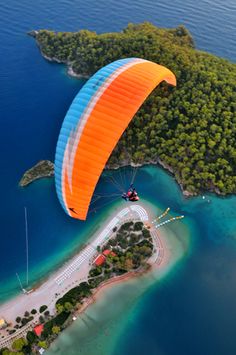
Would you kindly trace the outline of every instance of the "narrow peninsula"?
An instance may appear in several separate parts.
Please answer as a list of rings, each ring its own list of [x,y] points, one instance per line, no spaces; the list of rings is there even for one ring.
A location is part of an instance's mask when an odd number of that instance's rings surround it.
[[[54,176],[54,165],[51,161],[47,160],[41,160],[35,165],[31,168],[25,172],[20,181],[19,184],[21,187],[25,187],[34,181],[38,179],[46,177],[50,177]]]
[[[184,254],[181,244],[177,238],[171,238],[160,229],[165,224],[175,221],[183,216],[170,218],[163,222],[161,220],[168,217],[169,209],[158,216],[144,204],[136,204],[125,208],[123,202],[110,218],[94,235],[88,242],[86,246],[54,273],[44,282],[30,290],[23,289],[23,293],[5,303],[0,306],[1,325],[0,330],[0,354],[11,354],[11,350],[16,350],[23,354],[41,354],[61,332],[67,327],[93,302],[98,291],[114,282],[122,282],[136,276],[143,276],[156,270],[159,278],[162,273],[167,273]],[[177,244],[172,243],[179,243],[181,250],[180,254],[175,253],[178,248]]]
[[[163,84],[153,91],[136,115],[120,140],[108,163],[109,169],[131,164],[141,165],[147,163],[159,164],[173,174],[186,195],[194,195],[206,191],[211,191],[222,195],[236,193],[236,147],[234,138],[236,130],[236,93],[235,89],[236,75],[236,65],[216,56],[195,49],[193,38],[183,25],[173,29],[158,28],[150,23],[129,24],[125,29],[118,33],[109,33],[99,34],[86,30],[82,30],[78,32],[57,32],[42,30],[31,32],[38,44],[42,54],[47,60],[59,62],[68,65],[69,73],[79,77],[86,77],[90,76],[103,66],[115,60],[126,57],[140,57],[164,65],[173,71],[177,78],[177,87],[172,89]]]

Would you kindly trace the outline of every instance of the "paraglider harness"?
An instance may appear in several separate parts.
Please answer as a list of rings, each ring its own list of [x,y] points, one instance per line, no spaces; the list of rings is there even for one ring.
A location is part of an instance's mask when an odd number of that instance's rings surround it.
[[[124,192],[122,195],[122,198],[127,201],[132,201],[130,202],[138,201],[139,199],[138,195],[135,188],[134,189],[133,184],[131,184],[129,189],[127,193]]]

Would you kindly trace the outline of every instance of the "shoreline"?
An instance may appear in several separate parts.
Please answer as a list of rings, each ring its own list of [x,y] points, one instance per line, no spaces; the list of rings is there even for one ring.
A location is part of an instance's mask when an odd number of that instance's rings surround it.
[[[126,274],[114,277],[103,282],[95,289],[93,294],[89,297],[75,313],[75,315],[79,315],[86,311],[89,306],[95,303],[102,297],[104,292],[116,285],[122,284],[131,280],[135,278],[139,278],[145,275],[164,267],[167,266],[169,259],[171,256],[170,250],[170,246],[165,243],[165,238],[163,238],[158,235],[159,242],[161,245],[164,252],[161,256],[161,260],[157,260],[150,264],[147,262],[149,266],[147,269],[127,272]],[[149,258],[156,258],[156,252]],[[162,245],[165,244],[165,246]]]
[[[58,271],[64,268],[72,261],[73,261],[76,256],[87,246],[88,242],[93,240],[94,236],[102,229],[102,224],[115,215],[116,210],[121,207],[117,205],[113,206],[114,211],[109,210],[105,218],[104,215],[98,223],[98,226],[93,225],[87,233],[87,237],[85,242],[84,240],[80,245],[76,246],[71,246],[70,250],[61,256],[60,260],[55,262],[53,267],[46,271],[43,276],[39,276],[37,280],[33,280],[31,283],[31,289],[35,290],[39,288],[43,284],[49,280],[52,277],[58,273]],[[0,310],[3,305],[8,302],[22,295],[22,292],[18,292],[13,295],[9,296],[8,299],[4,299],[0,301]],[[84,233],[82,236],[84,237]]]
[[[134,163],[131,161],[126,160],[122,164],[118,165],[111,165],[107,164],[105,168],[107,170],[117,170],[121,168],[128,167],[143,167],[146,165],[152,165],[163,168],[170,176],[174,178],[180,189],[184,197],[188,198],[200,196],[209,193],[213,193],[220,197],[225,197],[230,196],[235,194],[225,194],[221,193],[218,189],[212,190],[207,190],[199,191],[198,193],[194,193],[190,192],[184,188],[182,182],[177,179],[171,167],[163,162],[158,158],[157,160],[147,161],[140,163]],[[37,180],[44,178],[49,178],[54,177],[54,172],[49,171],[48,174],[42,174],[42,176],[38,176],[32,179],[28,182],[22,185],[21,182],[25,176],[30,172],[37,168],[38,164],[44,162],[48,162],[54,164],[48,160],[40,160],[39,162],[29,169],[25,171],[19,183],[19,187],[26,187],[30,184]],[[85,78],[85,76],[79,76],[75,73],[74,73],[72,67],[69,75],[76,77],[80,79]],[[42,54],[47,60],[51,60],[48,58]],[[67,72],[69,73],[70,68]]]
[[[37,163],[30,168],[25,171],[20,180],[18,184],[21,187],[26,187],[36,180],[44,178],[53,177],[54,175],[54,164],[49,160],[39,160]]]
[[[58,59],[55,57],[50,57],[43,53],[41,46],[37,39],[37,34],[36,36],[32,36],[36,39],[36,42],[39,48],[41,54],[43,58],[51,63],[64,64],[66,67],[66,71],[67,75],[73,78],[82,79],[86,79],[87,81],[90,77],[90,75],[86,74],[79,74],[74,71],[72,67],[72,64],[69,62],[62,61]],[[37,32],[36,30],[35,32]]]
[[[169,238],[169,234],[168,231],[162,231],[158,230],[158,238],[164,251],[161,256],[161,261],[157,259],[158,253],[154,253],[150,258],[150,259],[154,258],[154,262],[151,263],[149,268],[142,270],[133,272],[133,271],[127,273],[123,275],[114,277],[101,283],[94,291],[91,296],[85,299],[84,303],[75,310],[71,317],[71,318],[66,327],[61,333],[64,338],[64,332],[70,331],[70,327],[79,326],[74,324],[78,322],[82,325],[81,320],[83,320],[86,315],[91,315],[95,311],[96,307],[104,307],[104,301],[108,295],[112,292],[114,288],[118,287],[119,293],[126,289],[122,287],[132,287],[135,289],[139,288],[138,294],[141,294],[146,289],[154,283],[159,282],[166,277],[176,264],[184,257],[183,249],[179,255],[176,251],[175,246]],[[61,342],[61,337],[57,337],[50,345],[49,352],[52,346],[53,351],[58,348],[57,341]],[[141,291],[138,285],[142,284]],[[131,296],[132,300],[133,296]]]
[[[21,294],[0,305],[0,315],[10,324],[14,324],[17,316],[23,316],[25,311],[30,311],[34,308],[38,309],[42,304],[46,304],[51,314],[55,314],[55,304],[57,300],[70,289],[81,282],[87,281],[88,272],[90,269],[97,252],[93,249],[91,257],[87,256],[83,262],[73,275],[62,282],[60,282],[61,275],[67,273],[70,266],[78,260],[78,254],[81,257],[86,248],[92,247],[96,241],[101,234],[101,230],[107,227],[111,221],[121,213],[128,209],[125,203],[115,209],[106,220],[102,222],[98,229],[86,245],[75,255],[54,272],[48,276],[47,280],[36,286],[26,294]],[[5,346],[9,346],[12,340],[24,335],[38,323],[40,313],[38,313],[32,321],[22,328],[18,330],[10,336],[5,332],[4,339],[1,340],[0,347]],[[135,272],[131,272],[131,274],[124,274],[122,278],[112,278],[95,289],[95,294],[91,296],[96,298],[98,293],[108,285],[126,280],[134,277],[143,274],[143,270]],[[134,211],[130,208],[127,216],[120,219],[120,223],[123,224],[127,219],[136,220],[142,220],[138,214],[136,216]],[[151,221],[155,215],[150,206],[146,203],[139,203],[139,207],[147,212],[148,218]],[[157,250],[154,243],[155,251],[150,258],[153,258]],[[103,242],[99,242],[99,246],[103,244]],[[88,307],[92,300],[89,300]]]
[[[107,280],[100,284],[94,291],[94,292],[75,312],[75,315],[78,316],[84,313],[88,307],[95,303],[101,297],[103,292],[115,285],[126,282],[135,277],[139,277],[141,276],[148,271],[139,271],[135,272],[129,272],[123,275],[117,276]]]
[[[84,243],[83,243],[72,251],[60,262],[60,266],[56,265],[53,269],[49,271],[47,275],[44,276],[38,281],[33,282],[32,288],[33,290],[37,290],[39,288],[51,278],[55,276],[76,258],[76,256],[84,250],[89,242],[92,242],[95,238],[96,234],[98,234],[103,227],[99,224],[99,225],[94,231],[94,227],[90,232],[89,230],[89,235],[88,240]],[[108,217],[103,219],[105,219],[105,221],[101,221],[101,223],[106,222],[114,217],[118,208],[118,211],[123,208],[116,206],[114,208],[114,212],[109,213]],[[7,303],[18,297],[22,296],[22,293],[21,293],[11,297],[9,301],[4,301],[0,302],[0,312],[2,307],[2,306]]]

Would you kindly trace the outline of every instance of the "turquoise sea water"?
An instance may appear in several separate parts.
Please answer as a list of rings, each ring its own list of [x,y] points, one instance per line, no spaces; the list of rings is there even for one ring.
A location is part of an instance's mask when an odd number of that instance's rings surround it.
[[[95,202],[97,213],[91,213],[86,223],[72,220],[65,215],[57,201],[53,180],[41,180],[24,189],[20,189],[17,184],[23,172],[40,159],[53,159],[60,126],[67,108],[84,82],[67,77],[63,66],[46,62],[40,55],[33,39],[25,35],[27,31],[36,28],[46,28],[71,31],[86,28],[100,32],[119,30],[131,22],[151,21],[157,25],[165,27],[174,27],[181,23],[187,25],[194,37],[198,48],[223,56],[235,62],[236,54],[235,32],[236,16],[236,6],[234,0],[220,1],[204,0],[183,2],[179,0],[169,1],[134,0],[83,1],[60,0],[56,2],[42,0],[33,4],[28,0],[1,3],[0,62],[0,107],[1,205],[0,210],[1,240],[0,302],[20,291],[14,273],[19,272],[24,283],[25,275],[24,206],[28,207],[30,280],[31,285],[49,272],[78,248],[106,217],[109,212],[109,205],[99,210],[99,201]],[[187,355],[192,354],[221,355],[236,355],[235,337],[236,315],[234,304],[236,293],[234,272],[236,265],[236,197],[224,199],[209,195],[205,201],[200,197],[185,201],[173,179],[161,169],[146,166],[138,172],[136,184],[143,198],[163,208],[170,206],[175,213],[187,215],[184,221],[192,237],[192,252],[175,270],[174,274],[160,284],[154,283],[141,291],[139,283],[135,293],[129,288],[115,288],[111,296],[117,300],[116,312],[107,312],[107,319],[102,317],[95,305],[91,311],[97,321],[93,324],[91,348],[96,343],[96,354],[142,354]],[[81,326],[78,321],[72,329],[67,330],[58,344],[57,353],[64,354],[70,343],[70,353],[87,355],[90,338],[85,336],[84,343],[76,337]],[[114,188],[102,179],[98,190],[106,193]],[[110,326],[112,331],[107,335],[107,329],[101,334],[100,329],[102,323],[105,328]],[[109,292],[104,299],[109,306]],[[124,293],[124,302],[118,303]],[[119,179],[119,172],[115,172],[116,179]]]
[[[176,213],[186,215],[182,225],[177,223],[169,226],[168,234],[172,232],[181,239],[181,233],[190,234],[191,244],[184,258],[165,279],[159,282],[151,276],[144,283],[143,279],[132,281],[125,285],[119,285],[106,292],[99,302],[91,307],[72,327],[65,331],[47,354],[64,354],[65,349],[69,355],[80,354],[92,355],[97,354],[170,354],[233,354],[236,347],[234,335],[236,320],[236,311],[234,307],[234,303],[236,292],[235,281],[236,259],[236,213],[235,208],[236,198],[221,199],[212,195],[206,195],[204,200],[202,196],[191,199],[184,199],[180,190],[173,178],[158,168],[151,166],[140,169],[136,181],[137,187],[142,186],[143,197],[153,203],[158,202],[158,207],[163,208],[169,205]]]

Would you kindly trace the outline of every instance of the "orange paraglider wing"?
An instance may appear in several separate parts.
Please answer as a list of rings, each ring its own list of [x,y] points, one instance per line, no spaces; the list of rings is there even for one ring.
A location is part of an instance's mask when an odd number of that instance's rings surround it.
[[[66,213],[75,218],[85,220],[93,193],[100,176],[108,159],[122,134],[143,102],[157,85],[163,81],[175,86],[176,78],[170,70],[158,64],[138,58],[129,58],[116,61],[101,69],[91,77],[76,96],[67,113],[62,126],[57,145],[55,163],[55,176],[57,195]]]

